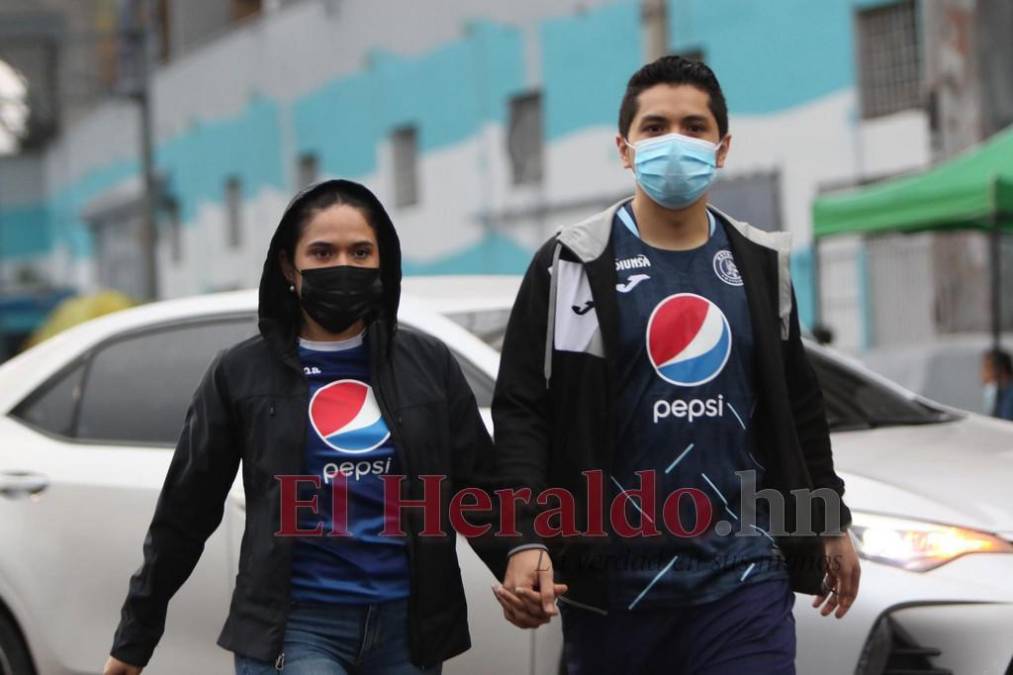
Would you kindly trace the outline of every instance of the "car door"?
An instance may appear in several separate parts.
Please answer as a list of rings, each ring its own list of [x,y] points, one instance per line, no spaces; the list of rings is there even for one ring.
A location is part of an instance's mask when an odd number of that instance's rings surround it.
[[[491,590],[491,584],[497,581],[463,536],[458,535],[456,548],[468,606],[469,627],[472,639],[472,649],[446,663],[443,672],[447,675],[477,673],[512,675],[525,672],[534,675],[554,674],[558,672],[561,649],[560,623],[558,619],[535,630],[521,630],[508,623]],[[477,364],[488,361],[479,352],[488,349],[471,335],[461,336],[456,326],[448,326],[441,321],[432,321],[414,328],[428,332],[446,343],[460,366],[463,374],[476,399],[477,406],[488,429],[492,432],[491,406],[495,383],[494,372]]]
[[[561,664],[562,644],[561,622],[558,617],[534,630],[517,629],[507,622],[489,586],[496,580],[464,538],[458,536],[457,549],[469,610],[469,621],[472,637],[473,649],[447,663],[443,671],[448,674],[480,672],[487,673],[550,675],[565,671]],[[493,431],[491,408],[499,359],[498,355],[510,310],[510,305],[500,306],[492,302],[488,308],[453,311],[418,322],[415,328],[430,333],[447,344],[461,367],[463,374],[475,396],[477,405],[489,431]]]
[[[143,540],[193,392],[216,352],[256,332],[254,317],[240,315],[157,326],[114,337],[78,357],[19,404],[11,414],[20,424],[11,424],[0,457],[0,480],[19,480],[21,487],[0,493],[0,538],[6,551],[18,551],[15,556],[0,551],[0,572],[40,631],[29,638],[37,651],[46,651],[62,671],[95,673],[108,655],[131,574],[141,566]],[[227,614],[236,569],[226,530],[236,526],[227,508],[225,522],[207,542],[201,560],[169,607],[165,634],[145,673],[230,672],[230,655],[214,644]]]

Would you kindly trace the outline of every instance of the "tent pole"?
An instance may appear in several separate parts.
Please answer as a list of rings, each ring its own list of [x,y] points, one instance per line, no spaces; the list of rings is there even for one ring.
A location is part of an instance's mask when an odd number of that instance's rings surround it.
[[[1001,334],[1001,261],[1001,244],[1000,231],[997,212],[993,211],[989,219],[990,252],[991,318],[991,347],[993,351],[1000,350]]]
[[[812,257],[813,263],[812,267],[814,306],[814,311],[813,326],[822,326],[824,321],[823,313],[822,292],[822,280],[821,247],[822,237],[814,237],[813,255]]]

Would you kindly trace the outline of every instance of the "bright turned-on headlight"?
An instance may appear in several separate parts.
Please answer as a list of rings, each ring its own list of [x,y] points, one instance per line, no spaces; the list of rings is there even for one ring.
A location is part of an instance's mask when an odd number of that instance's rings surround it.
[[[924,572],[940,566],[962,555],[972,553],[1013,553],[1013,545],[1000,538],[985,532],[936,523],[899,518],[855,511],[850,531],[853,535],[859,555],[863,558],[917,572]]]

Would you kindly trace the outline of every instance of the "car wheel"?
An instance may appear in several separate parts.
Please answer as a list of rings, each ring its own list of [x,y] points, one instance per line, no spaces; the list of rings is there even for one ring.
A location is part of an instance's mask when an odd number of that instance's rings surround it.
[[[28,651],[15,624],[4,614],[0,611],[0,675],[34,675],[35,671]]]

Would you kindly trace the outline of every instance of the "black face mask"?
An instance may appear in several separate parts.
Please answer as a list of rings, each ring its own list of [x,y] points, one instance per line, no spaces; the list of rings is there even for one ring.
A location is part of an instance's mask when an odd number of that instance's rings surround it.
[[[328,331],[338,334],[360,319],[371,320],[379,312],[382,298],[382,283],[379,269],[346,265],[334,266],[301,270],[302,282],[300,296],[301,305],[310,317]]]

